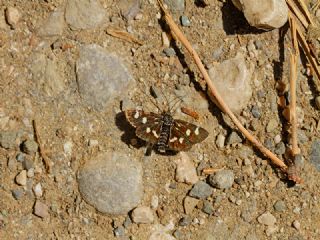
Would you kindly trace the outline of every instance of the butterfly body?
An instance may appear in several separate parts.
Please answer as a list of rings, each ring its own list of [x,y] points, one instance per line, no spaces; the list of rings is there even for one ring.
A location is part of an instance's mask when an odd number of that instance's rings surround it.
[[[159,114],[151,112],[146,112],[142,110],[126,110],[125,115],[127,119],[132,126],[136,128],[136,135],[143,140],[156,146],[157,150],[162,153],[164,153],[168,150],[179,151],[185,151],[190,149],[193,145],[202,141],[208,136],[208,132],[204,129],[191,123],[181,120],[175,119],[171,116],[170,112],[163,112]]]

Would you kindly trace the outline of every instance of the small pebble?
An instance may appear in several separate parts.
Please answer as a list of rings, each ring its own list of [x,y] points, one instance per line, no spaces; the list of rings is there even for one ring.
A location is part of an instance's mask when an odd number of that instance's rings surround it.
[[[275,211],[280,212],[284,212],[286,210],[286,206],[284,201],[280,200],[278,200],[278,202],[277,200],[273,206],[275,210]]]
[[[268,226],[266,230],[266,234],[267,236],[271,236],[273,234],[277,231],[278,231],[278,227],[276,226],[275,226],[271,225],[273,226]]]
[[[184,15],[182,17],[181,15],[180,22],[181,20],[181,25],[187,27],[191,25],[191,23],[188,17]]]
[[[286,147],[285,149],[285,144],[283,142],[279,142],[281,143],[276,144],[275,149],[275,153],[279,155],[281,155],[285,153]]]
[[[23,169],[28,170],[34,167],[34,163],[30,158],[26,158],[22,163]]]
[[[130,217],[128,216],[126,216],[125,220],[123,224],[123,225],[125,228],[129,228],[132,224],[132,221]]]
[[[224,135],[220,133],[217,137],[216,142],[217,147],[221,149],[222,148],[223,148],[225,143],[225,139],[226,139]]]
[[[25,158],[25,155],[22,153],[18,153],[16,157],[16,160],[19,162],[23,162]]]
[[[25,186],[27,182],[27,172],[26,170],[22,170],[16,177],[15,179],[17,184],[22,185],[20,186]]]
[[[181,232],[182,231],[176,230],[173,232],[173,236],[177,239],[182,239],[182,235],[183,236]]]
[[[276,222],[276,218],[269,212],[266,212],[264,213],[258,217],[258,222],[265,225],[269,226],[273,226]]]
[[[151,208],[145,206],[141,206],[134,209],[131,216],[132,216],[132,218],[133,222],[138,223],[152,223],[154,220],[154,215],[151,209]]]
[[[6,10],[6,19],[9,25],[13,28],[15,28],[15,27],[19,21],[21,17],[21,15],[18,9],[14,7],[8,7]]]
[[[211,195],[213,191],[211,187],[206,183],[202,181],[198,181],[193,187],[189,193],[189,196],[194,197],[200,199],[205,199]]]
[[[279,134],[275,136],[274,139],[275,144],[277,144],[281,142],[281,136]]]
[[[262,117],[261,116],[260,108],[256,105],[254,105],[251,110],[251,112],[253,116],[253,117],[258,118]]]
[[[298,220],[294,220],[292,224],[292,225],[296,230],[300,230],[301,225],[299,221]]]
[[[211,215],[212,214],[214,209],[213,210],[213,205],[212,203],[208,201],[204,201],[202,211],[207,214]]]
[[[227,137],[226,144],[228,145],[235,144],[243,142],[242,141],[241,137],[235,132],[233,132]]]
[[[269,133],[273,132],[276,128],[277,128],[278,124],[277,120],[273,118],[274,119],[271,119],[268,123],[266,127],[266,131]]]
[[[153,209],[157,209],[159,204],[159,199],[157,195],[153,195],[151,201],[151,208]]]
[[[34,168],[30,168],[27,172],[27,177],[30,178],[34,177]]]
[[[65,143],[64,144],[63,146],[65,154],[70,155],[71,155],[72,151],[73,143],[70,141],[69,141]]]
[[[125,230],[123,226],[119,226],[114,229],[114,234],[116,237],[120,237],[125,235]]]
[[[32,154],[36,152],[37,152],[38,148],[38,144],[33,140],[27,140],[22,143],[22,150],[23,152],[28,154]]]
[[[187,196],[186,196],[184,200],[184,210],[186,214],[191,214],[199,202],[199,200],[198,199]]]
[[[162,32],[162,43],[165,48],[168,48],[170,45],[170,41],[166,32]]]
[[[212,175],[210,175],[209,179],[209,183],[214,187],[221,189],[226,189],[231,187],[234,181],[234,174],[232,170],[221,170]]]
[[[15,199],[17,200],[21,199],[21,198],[24,194],[24,193],[23,189],[19,189],[21,188],[12,190],[12,194]]]
[[[17,162],[13,157],[9,157],[7,164],[8,167],[11,172],[12,170],[12,172],[16,170],[17,168]]]
[[[33,188],[33,191],[36,197],[41,197],[43,194],[42,187],[40,183],[36,184]]]
[[[47,205],[43,203],[38,200],[37,200],[34,206],[34,214],[39,217],[44,218],[48,216],[49,215],[48,211],[48,207]]]
[[[177,182],[183,182],[189,184],[195,184],[199,180],[197,175],[195,167],[193,163],[187,154],[181,151],[179,159],[176,160],[176,173],[175,178]]]
[[[191,217],[187,215],[187,216],[182,217],[179,221],[179,226],[186,226],[190,225],[192,221]]]
[[[167,57],[171,57],[176,55],[176,53],[174,49],[170,47],[166,48],[162,51],[166,54]]]

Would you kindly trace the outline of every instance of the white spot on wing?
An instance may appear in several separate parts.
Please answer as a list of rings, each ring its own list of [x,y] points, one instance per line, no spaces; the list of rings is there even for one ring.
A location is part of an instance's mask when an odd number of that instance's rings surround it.
[[[190,136],[191,132],[190,129],[187,129],[186,131],[186,135],[189,136]]]
[[[177,137],[175,137],[169,140],[171,142],[175,142],[177,139],[178,141]]]
[[[151,132],[151,129],[148,127],[147,126],[146,132],[149,133]]]
[[[199,135],[199,127],[197,127],[194,132],[196,134],[194,135]]]
[[[139,112],[137,110],[134,116],[135,119],[138,119],[139,117]]]
[[[185,138],[180,137],[182,138],[179,138],[179,143],[182,144],[184,139]]]
[[[160,138],[159,137],[155,130],[152,130],[152,132],[156,138]]]
[[[143,116],[142,121],[143,124],[147,123],[147,119],[148,118],[144,117]]]

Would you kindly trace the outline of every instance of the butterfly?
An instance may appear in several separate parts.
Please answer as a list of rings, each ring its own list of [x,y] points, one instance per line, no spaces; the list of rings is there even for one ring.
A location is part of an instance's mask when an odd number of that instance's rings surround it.
[[[164,111],[160,114],[151,112],[147,112],[140,110],[131,109],[124,111],[126,118],[131,125],[136,129],[135,132],[138,137],[147,142],[155,146],[160,153],[164,153],[168,150],[177,151],[186,151],[190,149],[194,144],[201,142],[208,137],[209,133],[205,129],[201,127],[185,121],[173,118],[170,111]]]

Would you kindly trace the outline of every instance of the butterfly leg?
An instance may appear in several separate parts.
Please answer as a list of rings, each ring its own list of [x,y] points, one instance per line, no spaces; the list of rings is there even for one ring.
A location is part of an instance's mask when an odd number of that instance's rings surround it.
[[[153,144],[151,143],[147,143],[146,149],[145,156],[151,156],[152,151],[153,147]]]

